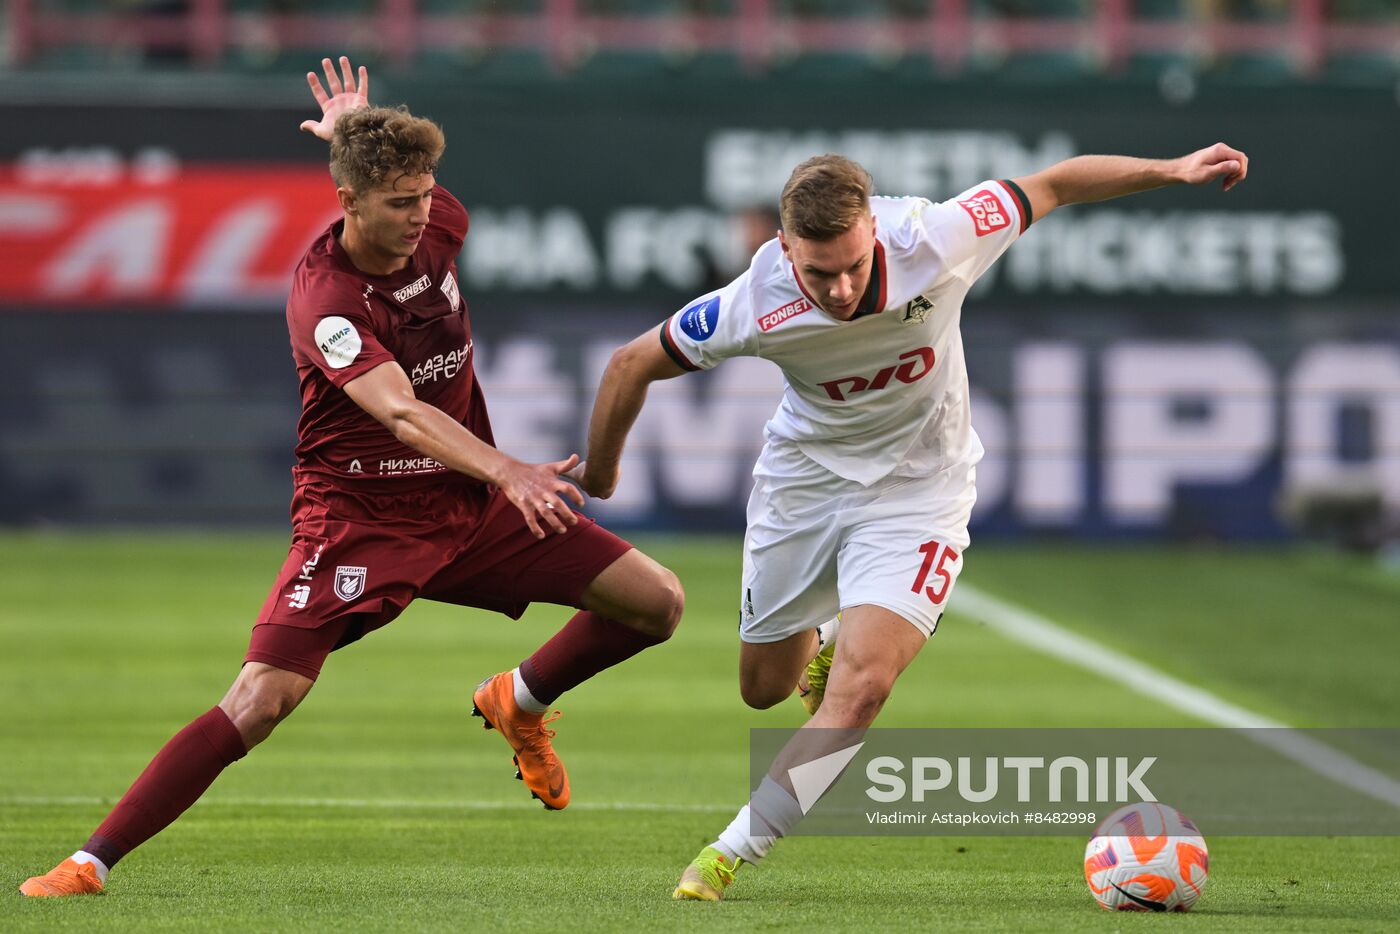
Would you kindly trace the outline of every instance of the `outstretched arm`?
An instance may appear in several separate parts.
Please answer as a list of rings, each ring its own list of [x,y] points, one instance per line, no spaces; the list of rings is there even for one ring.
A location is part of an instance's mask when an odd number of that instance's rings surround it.
[[[443,411],[416,398],[409,378],[397,363],[386,362],[346,383],[344,389],[353,401],[388,428],[401,442],[454,470],[496,485],[524,516],[525,522],[537,538],[545,538],[547,528],[561,534],[578,521],[565,498],[582,507],[583,496],[561,476],[578,464],[577,454],[564,461],[542,464],[530,464],[514,459],[488,444]]]
[[[1247,177],[1248,156],[1224,143],[1218,143],[1189,155],[1169,160],[1142,159],[1120,156],[1087,155],[1071,158],[1032,175],[1014,179],[1029,199],[1033,218],[1038,221],[1062,205],[1105,200],[1175,184],[1205,184],[1222,179],[1222,190],[1228,191]]]
[[[673,378],[687,372],[665,353],[655,329],[650,329],[614,353],[603,375],[590,421],[587,459],[569,475],[576,477],[589,495],[604,499],[611,496],[617,486],[622,452],[627,435],[641,411],[649,385],[656,380]]]
[[[327,142],[331,141],[336,121],[341,114],[369,106],[367,68],[361,65],[356,76],[347,56],[341,56],[339,62],[342,77],[338,76],[331,60],[327,57],[321,61],[326,78],[325,88],[315,72],[308,72],[306,77],[314,98],[321,108],[323,117],[319,120],[305,120],[300,125],[300,129],[310,133]]]

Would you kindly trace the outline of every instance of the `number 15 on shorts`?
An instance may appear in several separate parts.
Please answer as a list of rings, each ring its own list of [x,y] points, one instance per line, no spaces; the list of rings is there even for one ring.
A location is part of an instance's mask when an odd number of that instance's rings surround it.
[[[959,554],[953,549],[937,541],[931,540],[919,546],[919,552],[925,555],[910,591],[916,594],[922,592],[934,605],[941,605],[947,596],[953,582],[955,571],[948,566],[959,561]]]

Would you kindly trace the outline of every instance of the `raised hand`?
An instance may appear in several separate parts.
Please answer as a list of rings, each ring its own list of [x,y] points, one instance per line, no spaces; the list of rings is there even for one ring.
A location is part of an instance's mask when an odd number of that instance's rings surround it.
[[[579,464],[578,454],[574,454],[566,460],[538,465],[514,461],[494,479],[496,484],[523,516],[527,525],[535,536],[542,539],[547,535],[546,528],[560,534],[566,532],[568,526],[577,525],[578,518],[569,507],[566,498],[581,508],[584,504],[584,497],[577,488],[564,477]]]
[[[358,81],[347,56],[341,56],[339,60],[341,75],[337,74],[330,58],[321,60],[326,80],[325,88],[315,72],[308,72],[306,77],[313,96],[322,109],[322,117],[319,121],[307,120],[300,123],[300,129],[328,142],[332,139],[335,122],[341,114],[369,106],[367,69],[364,65],[358,68]]]
[[[1179,164],[1182,181],[1188,184],[1205,184],[1222,178],[1222,190],[1227,191],[1246,178],[1248,167],[1248,158],[1244,153],[1221,142],[1181,158]]]

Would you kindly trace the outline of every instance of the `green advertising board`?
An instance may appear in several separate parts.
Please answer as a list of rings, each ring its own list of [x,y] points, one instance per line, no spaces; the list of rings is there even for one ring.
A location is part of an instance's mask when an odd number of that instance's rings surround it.
[[[1343,298],[1385,300],[1400,293],[1400,239],[1389,219],[1400,193],[1393,169],[1400,154],[1400,108],[1392,95],[1367,91],[1206,89],[1190,102],[1171,104],[1152,88],[1002,88],[859,83],[823,84],[771,81],[725,85],[578,83],[482,88],[394,83],[392,94],[446,125],[450,147],[440,175],[473,211],[474,226],[461,270],[472,294],[491,299],[563,298],[674,303],[699,293],[747,260],[737,213],[773,205],[791,166],[814,152],[839,151],[867,165],[882,192],[943,199],[987,178],[1017,176],[1080,153],[1117,153],[1170,158],[1224,139],[1251,155],[1250,179],[1235,191],[1176,189],[1061,212],[1025,238],[996,271],[981,297],[1013,305],[1053,296],[1079,303],[1180,305],[1184,301],[1220,301],[1227,308]]]

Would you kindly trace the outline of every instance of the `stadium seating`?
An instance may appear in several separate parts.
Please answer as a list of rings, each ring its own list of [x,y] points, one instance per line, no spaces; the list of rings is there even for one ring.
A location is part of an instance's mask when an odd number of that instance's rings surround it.
[[[10,0],[10,69],[211,68],[279,72],[301,70],[309,58],[335,49],[382,66],[546,79],[567,72],[636,78],[657,73],[734,74],[779,71],[799,76],[855,78],[870,74],[965,76],[1015,82],[1155,79],[1169,71],[1196,73],[1221,81],[1276,84],[1307,80],[1385,86],[1400,76],[1400,6],[1390,0],[886,0],[857,4],[831,0],[353,0]]]

